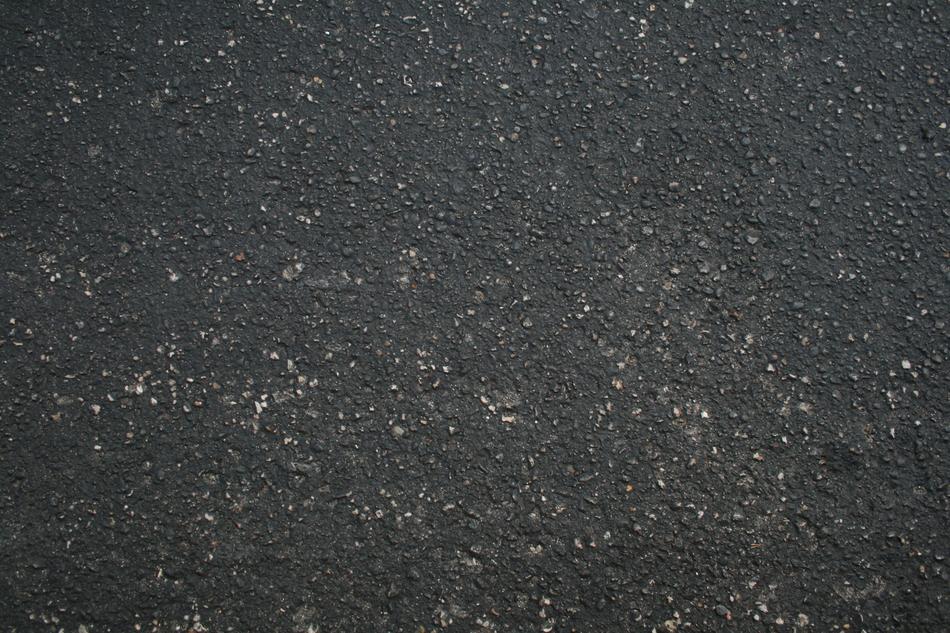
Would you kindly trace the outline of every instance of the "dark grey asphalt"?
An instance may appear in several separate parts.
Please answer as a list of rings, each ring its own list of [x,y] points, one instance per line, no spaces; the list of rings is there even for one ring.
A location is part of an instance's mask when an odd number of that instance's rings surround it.
[[[709,631],[868,632],[948,630],[948,606],[948,292],[950,288],[947,3],[935,1],[639,2],[302,2],[0,1],[0,630],[14,632],[548,632]]]

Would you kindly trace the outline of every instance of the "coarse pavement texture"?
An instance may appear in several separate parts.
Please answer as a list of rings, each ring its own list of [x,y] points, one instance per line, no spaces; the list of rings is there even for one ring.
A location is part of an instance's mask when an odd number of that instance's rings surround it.
[[[13,632],[210,631],[357,632],[940,631],[949,623],[948,294],[948,3],[941,1],[477,1],[1,1],[0,17],[0,630]]]

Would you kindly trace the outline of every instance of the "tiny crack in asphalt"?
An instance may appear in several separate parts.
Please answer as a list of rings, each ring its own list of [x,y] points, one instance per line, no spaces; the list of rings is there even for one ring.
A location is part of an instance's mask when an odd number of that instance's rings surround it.
[[[948,292],[950,288],[947,3],[935,1],[736,2],[725,0],[537,2],[421,1],[5,2],[1,2],[0,136],[0,629],[13,632],[480,632],[939,631],[950,625]]]

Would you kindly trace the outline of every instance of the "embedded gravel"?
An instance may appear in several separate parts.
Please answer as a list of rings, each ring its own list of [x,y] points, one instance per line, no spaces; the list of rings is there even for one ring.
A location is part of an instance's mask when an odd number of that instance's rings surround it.
[[[948,4],[935,1],[394,1],[0,2],[0,629],[13,632],[210,631],[356,632],[940,631],[950,623],[948,562],[950,219],[948,176]]]

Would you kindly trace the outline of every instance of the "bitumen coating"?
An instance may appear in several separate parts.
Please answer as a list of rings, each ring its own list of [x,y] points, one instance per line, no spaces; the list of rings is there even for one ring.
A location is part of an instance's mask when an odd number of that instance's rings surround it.
[[[947,1],[475,0],[0,1],[0,630],[7,632],[565,633],[762,631],[863,633],[950,631],[950,371],[950,186]]]

